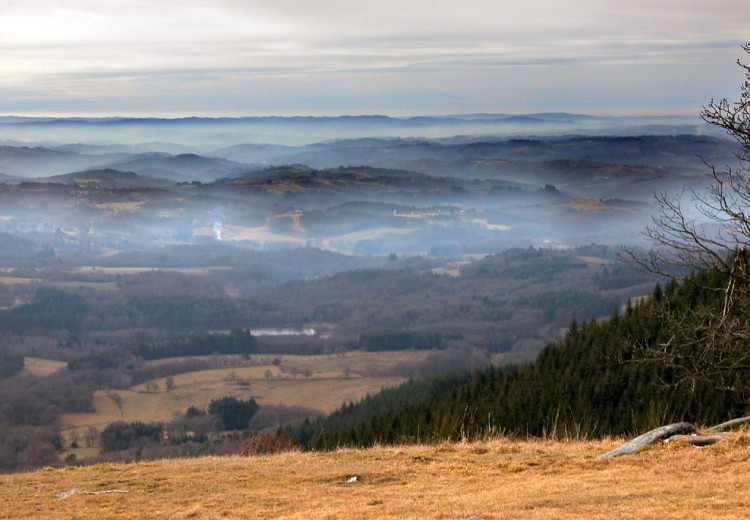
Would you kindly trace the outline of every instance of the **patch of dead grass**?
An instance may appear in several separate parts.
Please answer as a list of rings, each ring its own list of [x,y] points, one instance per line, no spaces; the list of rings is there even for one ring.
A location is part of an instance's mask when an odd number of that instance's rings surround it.
[[[14,285],[23,284],[38,283],[42,281],[41,279],[37,278],[29,278],[10,276],[2,276],[0,279],[0,284],[7,285]]]
[[[199,275],[204,275],[214,271],[227,270],[232,268],[228,266],[211,266],[191,268],[177,267],[110,267],[88,266],[84,266],[72,270],[71,272],[90,274],[127,275],[138,274],[146,272],[155,272],[159,271],[166,272],[176,272],[184,274]]]
[[[144,203],[143,201],[131,201],[127,202],[112,202],[92,204],[98,209],[125,212],[134,212],[139,210],[143,207]],[[98,183],[100,181],[88,181],[84,184]]]
[[[62,414],[61,421],[64,434],[69,435],[75,430],[82,436],[89,426],[94,426],[100,430],[115,421],[167,421],[184,412],[191,406],[206,408],[211,400],[230,395],[243,399],[255,398],[260,405],[301,406],[329,413],[341,406],[344,402],[357,401],[369,394],[375,394],[383,388],[395,386],[406,381],[405,377],[379,375],[400,362],[421,360],[430,355],[431,351],[411,351],[407,352],[355,352],[332,356],[280,356],[281,367],[270,364],[276,356],[260,355],[250,357],[253,362],[264,364],[213,369],[173,375],[174,388],[166,392],[166,378],[155,379],[160,391],[146,393],[146,382],[125,390],[95,391],[93,397],[94,413]],[[122,401],[122,409],[118,408],[108,393],[117,393]],[[304,370],[311,370],[309,379],[303,375]],[[295,378],[291,373],[292,367],[298,371]],[[344,375],[345,367],[349,369],[349,378]],[[270,371],[271,378],[266,380],[266,371]],[[159,360],[151,363],[158,364],[165,360]],[[212,355],[201,358],[211,359]]]
[[[53,373],[66,368],[68,363],[48,359],[31,357],[24,357],[24,369],[36,376],[41,377],[45,377]]]
[[[349,367],[352,372],[364,375],[368,372],[383,372],[400,363],[422,361],[436,352],[432,350],[417,350],[413,351],[387,351],[379,352],[357,351],[349,351],[339,354],[299,355],[254,354],[246,356],[248,362],[268,368],[277,357],[281,361],[281,367],[286,369],[288,374],[293,367],[299,370],[310,369],[314,374],[324,372],[341,372],[344,367]],[[209,355],[205,356],[177,357],[147,361],[146,365],[152,366],[190,359],[196,359],[210,361],[215,359],[228,365],[244,360],[242,355]]]
[[[43,470],[32,473],[0,476],[0,517],[7,518],[403,518],[463,519],[474,513],[483,519],[518,518],[742,518],[750,506],[750,454],[744,438],[731,438],[709,448],[662,445],[636,455],[603,461],[595,458],[616,446],[617,441],[571,442],[493,440],[477,443],[377,448],[366,450],[342,450],[330,453],[291,453],[255,458],[224,457],[148,462],[126,465],[111,464]],[[128,492],[93,495],[79,494],[60,500],[54,495],[72,489],[83,491],[124,490]],[[357,483],[346,484],[346,480],[357,475]]]
[[[91,425],[101,428],[114,421],[164,421],[174,417],[176,413],[184,413],[188,406],[207,407],[211,400],[230,395],[243,399],[255,398],[259,404],[277,404],[310,408],[329,413],[349,401],[357,401],[367,395],[376,393],[383,388],[401,384],[407,379],[398,377],[346,378],[336,375],[332,375],[307,379],[301,376],[296,379],[271,379],[266,381],[263,374],[267,367],[247,367],[243,368],[211,370],[173,376],[176,386],[169,392],[165,391],[166,386],[163,379],[156,380],[161,388],[158,392],[146,393],[144,384],[125,390],[114,391],[122,398],[122,413],[107,395],[108,391],[95,391],[93,399],[94,413],[63,414],[61,418],[64,430],[75,428],[80,429]],[[246,377],[246,372],[254,369],[261,373],[253,378]],[[227,379],[233,371],[236,375],[236,380]]]
[[[580,211],[589,212],[600,212],[604,210],[608,209],[607,204],[600,200],[588,199],[581,199],[579,200],[574,200],[569,202],[569,204],[572,208]]]

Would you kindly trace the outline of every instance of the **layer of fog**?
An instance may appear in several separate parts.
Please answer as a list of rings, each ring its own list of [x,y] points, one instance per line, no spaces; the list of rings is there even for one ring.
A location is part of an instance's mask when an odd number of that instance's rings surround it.
[[[637,242],[653,211],[653,194],[702,187],[707,170],[697,154],[720,167],[732,159],[733,144],[702,136],[703,128],[689,118],[594,118],[564,114],[537,114],[526,118],[476,115],[459,118],[270,118],[227,120],[111,120],[52,121],[0,120],[0,135],[11,140],[11,145],[0,147],[0,197],[0,231],[28,238],[57,252],[96,257],[106,251],[109,265],[127,265],[125,251],[179,245],[225,247],[267,251],[311,247],[348,254],[457,256],[498,252],[515,246],[569,247],[593,242],[612,245]],[[591,137],[538,137],[546,131],[590,131]],[[55,145],[34,148],[16,146],[32,136],[54,140]],[[168,151],[148,152],[149,147],[132,143],[161,140]],[[637,137],[597,138],[595,133],[631,134],[623,127],[629,123]],[[518,132],[525,128],[525,137],[507,140],[500,130]],[[455,135],[461,131],[482,133],[492,129],[496,135]],[[431,139],[407,136],[432,134],[454,136]],[[201,154],[181,143],[200,143]],[[322,142],[335,136],[347,139]],[[23,181],[38,178],[46,183]]]
[[[696,117],[673,116],[635,117],[597,117],[572,114],[535,114],[515,116],[490,114],[441,117],[392,118],[381,116],[224,118],[150,119],[44,119],[0,118],[0,142],[11,144],[55,145],[76,143],[109,147],[101,152],[165,151],[170,153],[205,152],[217,148],[247,143],[298,146],[353,137],[403,137],[446,138],[456,136],[494,136],[503,138],[532,135],[543,136],[573,134],[608,135],[624,135],[705,133],[712,131]]]

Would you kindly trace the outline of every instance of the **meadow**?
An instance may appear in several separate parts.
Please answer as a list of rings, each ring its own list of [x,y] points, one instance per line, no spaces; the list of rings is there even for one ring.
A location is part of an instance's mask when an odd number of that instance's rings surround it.
[[[39,377],[44,377],[58,371],[66,368],[66,363],[59,361],[51,360],[42,358],[28,357],[24,357],[24,369],[28,372]]]
[[[124,390],[96,390],[93,397],[94,413],[62,414],[61,419],[61,432],[65,439],[77,434],[80,439],[91,425],[100,431],[112,422],[121,421],[164,422],[184,413],[191,406],[205,408],[214,399],[229,395],[242,399],[254,398],[260,405],[302,406],[327,414],[349,401],[355,402],[384,388],[395,386],[406,381],[406,377],[391,375],[393,367],[403,363],[420,361],[431,355],[429,351],[362,352],[358,351],[334,355],[306,356],[250,356],[244,359],[245,366],[231,366],[172,375],[173,387],[168,390],[166,378],[159,378],[133,386]],[[239,356],[197,356],[189,359],[211,360],[216,365],[231,365],[239,362]],[[64,451],[61,458],[73,452],[78,457],[91,454],[81,448]],[[155,365],[189,358],[172,358],[150,362]]]
[[[289,453],[249,458],[237,456],[147,461],[131,464],[101,464],[85,467],[47,468],[31,473],[0,476],[0,518],[237,518],[416,518],[457,519],[477,515],[481,520],[513,518],[744,518],[750,503],[750,480],[744,477],[750,470],[750,435],[735,432],[716,445],[700,449],[684,444],[661,444],[635,455],[600,461],[596,457],[616,446],[621,440],[574,441],[492,439],[470,443],[385,447],[318,453]]]

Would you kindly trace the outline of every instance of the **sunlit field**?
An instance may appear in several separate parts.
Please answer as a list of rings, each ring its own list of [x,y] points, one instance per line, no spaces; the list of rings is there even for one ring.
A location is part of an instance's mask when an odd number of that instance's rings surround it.
[[[744,518],[750,505],[750,480],[744,477],[750,472],[750,436],[734,433],[718,444],[700,450],[688,445],[660,445],[636,455],[601,461],[596,457],[614,447],[619,441],[574,442],[491,440],[486,442],[346,450],[324,453],[293,453],[251,458],[233,456],[45,469],[32,473],[0,476],[0,517],[7,518],[163,518],[409,518],[462,519],[476,514],[481,520],[512,518]]]
[[[253,398],[261,405],[301,406],[328,414],[347,402],[355,402],[384,388],[395,386],[406,381],[406,377],[386,375],[396,364],[423,360],[430,355],[429,351],[375,353],[357,352],[331,356],[279,356],[280,365],[273,365],[274,356],[251,356],[249,360],[258,365],[221,368],[172,375],[174,386],[167,391],[166,377],[155,379],[156,391],[147,391],[148,381],[124,390],[96,391],[93,397],[94,413],[62,414],[61,419],[63,436],[68,436],[75,430],[81,435],[91,425],[101,430],[114,421],[138,421],[147,422],[168,421],[183,413],[191,406],[205,408],[213,400],[228,395],[243,399]],[[117,394],[122,401],[119,408],[112,396]],[[153,364],[187,358],[154,361]],[[221,357],[228,363],[232,358]]]
[[[41,358],[25,357],[24,360],[24,369],[28,372],[39,377],[45,377],[57,371],[65,369],[67,364],[63,362]]]

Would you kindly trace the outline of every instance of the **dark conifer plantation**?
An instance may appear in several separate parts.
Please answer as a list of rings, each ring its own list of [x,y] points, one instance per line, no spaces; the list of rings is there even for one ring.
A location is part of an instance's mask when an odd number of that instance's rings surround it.
[[[711,290],[724,282],[722,275],[710,273],[695,276],[681,286],[671,282],[665,289],[657,285],[648,301],[635,306],[628,305],[623,314],[616,314],[604,322],[573,323],[563,340],[548,345],[534,363],[517,367],[491,368],[480,373],[424,382],[412,382],[367,398],[356,404],[348,404],[328,417],[285,432],[309,448],[322,449],[344,446],[368,446],[377,443],[454,440],[477,437],[494,432],[533,436],[560,435],[574,437],[597,437],[607,435],[628,435],[674,421],[686,420],[702,424],[709,424],[746,413],[748,397],[732,390],[718,387],[710,381],[696,381],[692,387],[681,386],[672,368],[662,362],[643,360],[635,356],[634,345],[656,345],[667,339],[676,323],[663,320],[665,307],[676,317],[690,316],[689,310],[697,305],[721,306],[724,292]]]

